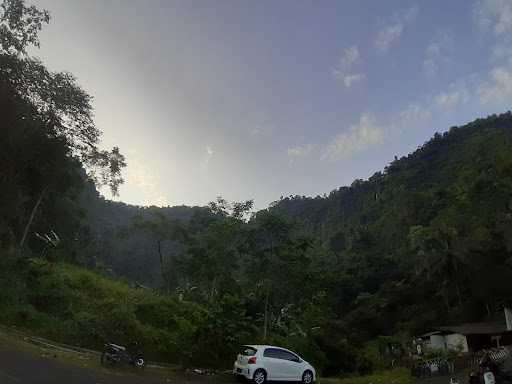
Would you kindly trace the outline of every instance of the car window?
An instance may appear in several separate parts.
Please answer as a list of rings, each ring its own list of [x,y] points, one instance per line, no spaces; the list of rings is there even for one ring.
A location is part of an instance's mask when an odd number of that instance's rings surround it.
[[[273,348],[266,348],[263,355],[264,357],[273,358],[280,358],[279,355],[279,349]]]
[[[282,350],[280,350],[280,357],[281,359],[290,361],[297,362],[299,361],[299,358],[295,355],[289,352]]]
[[[291,353],[281,349],[275,348],[266,348],[264,352],[264,357],[274,358],[284,360],[299,362],[300,360],[297,356]]]
[[[240,354],[243,356],[253,356],[256,354],[257,350],[257,349],[248,346],[244,346],[243,348],[242,346],[242,351]]]

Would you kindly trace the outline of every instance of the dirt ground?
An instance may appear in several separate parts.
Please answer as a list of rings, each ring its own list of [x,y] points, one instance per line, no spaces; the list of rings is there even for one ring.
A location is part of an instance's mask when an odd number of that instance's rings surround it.
[[[108,369],[101,366],[97,355],[63,350],[35,345],[26,338],[0,331],[0,384],[17,384],[21,383],[40,384],[70,383],[77,384],[159,384],[164,383],[203,384],[234,383],[234,379],[229,375],[225,374],[207,375],[201,375],[170,367],[148,367],[142,371],[137,371],[133,368],[125,366]]]

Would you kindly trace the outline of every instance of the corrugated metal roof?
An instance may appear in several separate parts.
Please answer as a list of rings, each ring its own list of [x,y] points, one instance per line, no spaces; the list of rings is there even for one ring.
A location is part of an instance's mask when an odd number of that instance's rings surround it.
[[[429,337],[433,335],[437,335],[441,333],[441,331],[433,331],[431,332],[430,332],[420,335],[420,337]]]
[[[480,323],[466,323],[458,325],[450,326],[439,326],[431,327],[431,330],[436,331],[448,332],[461,334],[465,335],[482,334],[492,335],[497,334],[507,333],[512,331],[508,330],[505,324],[497,323],[487,323],[484,322]]]

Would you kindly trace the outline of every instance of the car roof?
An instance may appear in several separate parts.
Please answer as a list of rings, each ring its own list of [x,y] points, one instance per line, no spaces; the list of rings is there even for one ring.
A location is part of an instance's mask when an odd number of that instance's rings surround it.
[[[295,355],[297,355],[296,353],[292,351],[285,348],[279,346],[267,345],[250,344],[246,344],[245,347],[248,347],[253,348],[259,350],[259,349],[274,348],[280,349],[291,353]]]

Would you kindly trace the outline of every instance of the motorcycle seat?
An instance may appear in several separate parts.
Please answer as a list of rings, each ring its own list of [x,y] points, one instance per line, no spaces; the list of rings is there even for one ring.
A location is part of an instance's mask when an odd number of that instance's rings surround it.
[[[121,346],[113,343],[109,343],[110,346],[116,349],[123,351],[124,351],[127,349],[123,346]]]

